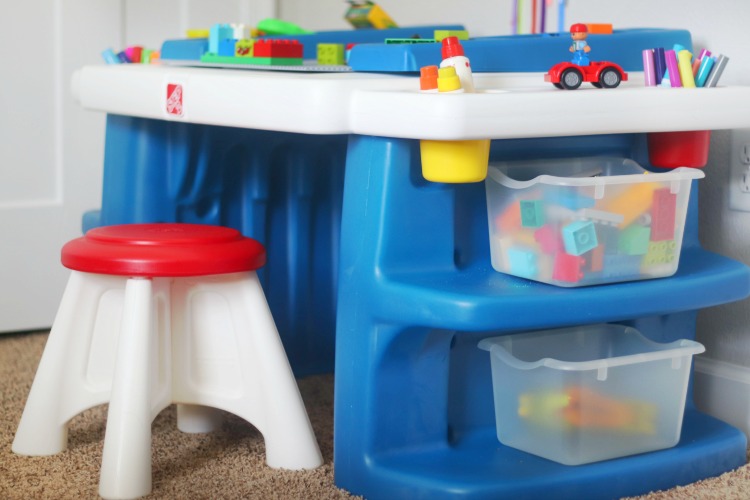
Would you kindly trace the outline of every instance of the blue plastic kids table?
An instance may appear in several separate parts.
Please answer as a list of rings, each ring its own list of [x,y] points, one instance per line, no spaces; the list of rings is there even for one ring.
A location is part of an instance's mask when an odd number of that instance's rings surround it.
[[[600,322],[630,323],[651,339],[662,342],[694,337],[698,309],[741,299],[750,294],[750,272],[744,265],[701,249],[697,239],[697,180],[693,184],[679,269],[673,277],[574,289],[559,288],[498,273],[490,265],[484,184],[444,184],[425,181],[420,170],[419,139],[450,140],[492,138],[490,161],[604,155],[631,158],[648,167],[647,134],[654,132],[750,127],[750,89],[728,87],[692,92],[643,88],[636,75],[617,90],[558,91],[536,74],[492,73],[474,75],[479,94],[449,96],[419,94],[414,74],[316,73],[307,74],[161,66],[84,67],[75,76],[77,98],[85,108],[108,112],[102,208],[85,216],[84,227],[131,222],[184,221],[233,226],[267,245],[269,258],[262,280],[292,365],[298,375],[330,371],[335,360],[335,474],[337,486],[370,498],[539,498],[612,498],[685,484],[735,468],[745,462],[746,437],[737,429],[696,411],[689,395],[680,442],[675,448],[576,467],[562,465],[501,445],[496,438],[489,359],[476,345],[480,339],[519,331]],[[166,105],[179,85],[180,107]]]

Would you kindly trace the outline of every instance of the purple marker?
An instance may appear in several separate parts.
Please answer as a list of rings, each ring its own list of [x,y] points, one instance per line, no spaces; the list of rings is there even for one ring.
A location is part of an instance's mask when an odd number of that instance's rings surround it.
[[[655,71],[656,85],[660,85],[664,76],[666,72],[666,62],[664,54],[666,50],[663,48],[654,48],[654,65]]]
[[[666,50],[665,55],[666,63],[671,87],[682,87],[681,78],[679,73],[679,69],[675,50]]]
[[[654,64],[654,54],[651,49],[647,49],[642,51],[643,57],[644,74],[645,86],[656,86],[656,78]]]

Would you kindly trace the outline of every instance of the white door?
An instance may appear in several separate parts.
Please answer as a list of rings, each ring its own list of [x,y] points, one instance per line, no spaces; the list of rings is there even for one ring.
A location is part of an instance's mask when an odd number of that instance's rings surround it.
[[[164,0],[160,1],[40,0],[35,2],[3,1],[3,28],[0,32],[0,96],[0,332],[48,328],[52,323],[69,272],[60,265],[60,249],[65,242],[81,235],[81,219],[83,212],[100,207],[105,115],[84,110],[73,100],[70,85],[73,71],[85,65],[102,64],[101,52],[109,46],[118,52],[128,45],[143,45],[157,50],[164,39],[184,37],[186,28],[207,28],[215,22],[242,22],[252,25],[262,18],[275,16],[274,0]]]

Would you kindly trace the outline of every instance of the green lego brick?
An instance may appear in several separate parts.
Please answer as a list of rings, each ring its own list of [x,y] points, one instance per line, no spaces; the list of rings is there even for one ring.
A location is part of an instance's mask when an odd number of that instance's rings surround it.
[[[384,42],[386,44],[414,44],[433,43],[437,43],[437,40],[433,39],[421,38],[386,38]]]
[[[452,36],[456,37],[460,40],[468,40],[469,36],[468,31],[464,30],[434,30],[434,39],[440,42],[445,38]]]
[[[326,43],[319,43],[317,46],[317,61],[319,65],[342,65],[346,64],[345,57],[345,48],[344,44]]]
[[[648,253],[651,228],[637,224],[632,224],[621,232],[618,245],[618,249],[620,253],[630,255],[644,255]]]
[[[249,65],[285,66],[298,66],[303,64],[303,60],[300,58],[284,58],[262,57],[246,57],[220,56],[206,52],[201,58],[201,62],[207,63],[226,64]]]
[[[643,263],[644,265],[649,266],[671,263],[675,259],[675,255],[677,244],[674,240],[669,240],[667,241],[660,241],[656,242],[652,241],[649,244],[648,251],[644,258]]]
[[[521,200],[520,205],[521,221],[523,227],[538,228],[544,225],[545,221],[543,206],[543,202],[540,200]]]

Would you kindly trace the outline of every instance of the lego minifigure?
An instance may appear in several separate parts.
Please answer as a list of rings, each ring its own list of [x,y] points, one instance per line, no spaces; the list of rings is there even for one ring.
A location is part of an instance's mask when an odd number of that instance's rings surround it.
[[[569,50],[574,54],[572,62],[580,66],[588,66],[590,62],[587,54],[591,49],[586,41],[588,34],[588,30],[586,24],[578,23],[572,25],[570,29],[571,37],[573,41]]]

